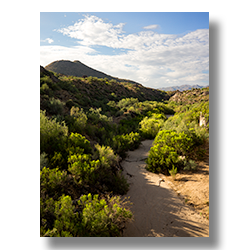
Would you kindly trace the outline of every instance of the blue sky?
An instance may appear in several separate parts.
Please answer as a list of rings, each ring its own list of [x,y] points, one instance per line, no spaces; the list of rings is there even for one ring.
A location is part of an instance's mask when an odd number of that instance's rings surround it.
[[[86,13],[80,12],[40,12],[40,65],[45,66],[56,60],[78,60],[91,67],[105,73],[116,77],[134,80],[148,87],[157,88],[187,84],[193,85],[197,84],[205,86],[209,84],[209,12],[153,12],[90,12]]]

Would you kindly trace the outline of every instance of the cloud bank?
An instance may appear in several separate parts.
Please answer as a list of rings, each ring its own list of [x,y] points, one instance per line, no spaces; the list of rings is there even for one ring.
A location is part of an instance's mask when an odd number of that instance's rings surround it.
[[[184,35],[159,34],[151,30],[157,28],[155,24],[144,27],[145,30],[138,33],[131,34],[127,34],[123,31],[124,23],[114,24],[105,22],[101,19],[95,16],[84,16],[84,18],[79,20],[73,25],[55,30],[58,32],[77,41],[78,45],[73,47],[55,46],[41,46],[41,64],[45,66],[53,61],[62,59],[73,60],[79,60],[85,64],[96,69],[111,75],[136,81],[146,86],[156,88],[186,84],[191,84],[208,85],[209,57],[209,29],[201,29],[190,32]],[[99,52],[95,47],[98,46],[115,49],[119,49],[120,53],[104,55]]]

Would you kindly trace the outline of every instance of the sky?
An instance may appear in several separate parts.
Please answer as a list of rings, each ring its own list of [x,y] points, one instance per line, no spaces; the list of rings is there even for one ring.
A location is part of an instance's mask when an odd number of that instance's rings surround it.
[[[45,66],[54,61],[59,60],[68,60],[72,61],[77,60],[88,66],[112,76],[135,81],[147,87],[156,88],[184,85],[183,84],[209,86],[209,12],[203,12],[87,12],[40,12],[40,65]]]

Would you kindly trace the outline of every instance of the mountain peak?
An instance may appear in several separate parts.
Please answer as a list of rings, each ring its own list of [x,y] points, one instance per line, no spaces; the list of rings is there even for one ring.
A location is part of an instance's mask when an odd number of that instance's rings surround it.
[[[68,60],[58,60],[60,61],[55,61],[46,66],[45,67],[46,70],[52,71],[56,73],[60,73],[60,74],[76,76],[76,77],[89,76],[100,78],[108,78],[106,79],[111,80],[113,79],[119,82],[127,82],[135,84],[139,84],[138,83],[130,80],[120,79],[119,78],[108,75],[100,71],[94,69],[84,64],[78,60],[74,60],[73,62]]]

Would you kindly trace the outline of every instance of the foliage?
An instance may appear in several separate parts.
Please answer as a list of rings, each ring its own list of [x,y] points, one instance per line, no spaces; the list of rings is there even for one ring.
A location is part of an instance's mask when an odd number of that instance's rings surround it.
[[[63,113],[64,109],[64,107],[65,103],[64,103],[60,100],[59,99],[55,99],[53,96],[49,101],[47,105],[47,112],[52,115],[61,115]]]
[[[120,201],[120,197],[114,197],[106,199],[99,199],[98,195],[93,195],[89,194],[87,195],[83,195],[79,200],[74,206],[70,196],[62,196],[59,201],[55,203],[55,216],[56,218],[54,224],[53,229],[48,229],[43,236],[58,237],[115,237],[120,236],[121,231],[123,227],[124,223],[132,218],[132,213],[128,209],[124,208],[124,202]]]
[[[195,161],[191,160],[188,161],[184,160],[184,166],[186,166],[182,169],[186,170],[190,170],[194,171],[197,170],[197,163],[196,165]]]
[[[142,132],[142,136],[147,139],[151,139],[155,138],[155,137],[160,129],[163,125],[165,120],[159,117],[163,117],[160,115],[155,115],[151,117],[147,117],[147,115],[140,123],[140,131]]]
[[[202,150],[197,149],[199,145],[209,138],[209,103],[206,98],[201,97],[199,102],[193,102],[191,91],[182,96],[182,102],[167,101],[173,93],[149,89],[140,85],[93,77],[78,77],[59,75],[50,72],[41,74],[40,81],[40,175],[41,236],[58,236],[62,237],[79,236],[119,236],[125,222],[130,220],[132,214],[116,195],[125,195],[129,189],[129,185],[121,170],[119,161],[126,156],[126,152],[137,148],[143,139],[156,137],[148,159],[148,170],[168,174],[175,174],[177,170],[181,168],[195,170],[197,164],[193,161],[192,154],[202,154]],[[204,127],[198,127],[200,111],[205,118],[208,126]],[[167,119],[168,114],[176,115]],[[179,156],[185,156],[184,161]]]
[[[121,157],[125,157],[126,155],[126,151],[131,150],[133,150],[139,147],[140,143],[140,137],[139,133],[138,133],[130,132],[132,133],[119,135],[114,136],[112,142],[111,141],[112,147],[116,153],[120,155]]]
[[[47,83],[43,83],[41,87],[40,88],[40,94],[42,95],[46,95],[51,96],[52,95],[52,91],[48,85]]]
[[[174,180],[177,173],[177,167],[173,167],[175,166],[173,165],[171,170],[168,170],[169,174],[171,175]]]
[[[60,151],[64,146],[68,133],[68,129],[64,122],[60,123],[57,122],[56,119],[50,119],[50,118],[46,116],[46,111],[40,111],[40,152],[44,152],[48,154],[49,155],[56,151]]]
[[[129,106],[133,106],[137,104],[138,104],[138,99],[136,98],[125,98],[121,100],[117,103],[117,107],[120,109],[124,109]]]
[[[92,149],[90,145],[90,143],[86,138],[86,137],[78,133],[74,133],[72,132],[68,138],[68,147],[69,153],[81,153],[90,154],[92,153]]]
[[[85,183],[88,184],[94,184],[96,181],[95,172],[100,166],[100,161],[98,160],[92,160],[91,155],[89,154],[81,154],[77,153],[72,155],[70,154],[68,158],[68,164],[69,162],[68,170],[72,175],[75,183],[80,185]]]
[[[160,131],[156,137],[154,142],[153,147],[151,147],[147,161],[148,166],[147,167],[148,170],[154,172],[163,172],[168,174],[168,171],[176,165],[177,169],[183,166],[183,164],[180,160],[179,156],[185,156],[187,160],[192,153],[195,147],[201,145],[201,141],[191,129],[190,129],[188,134],[184,132],[177,133],[177,132],[169,130],[164,130]]]
[[[40,172],[41,193],[43,197],[47,195],[54,198],[59,198],[57,197],[61,196],[64,191],[65,186],[66,188],[66,184],[67,172],[65,171],[60,171],[59,168],[51,169],[44,167]]]
[[[105,167],[106,168],[112,166],[116,166],[118,164],[119,158],[118,156],[114,154],[114,152],[112,148],[108,146],[101,146],[98,144],[96,144],[95,147],[97,151],[96,152],[95,157],[100,160],[101,165]]]
[[[47,167],[49,162],[48,161],[47,155],[44,151],[41,155],[40,153],[40,170],[41,170],[45,167]]]
[[[70,111],[70,115],[74,118],[73,126],[71,128],[72,131],[77,132],[81,134],[84,134],[85,128],[87,121],[88,118],[87,117],[83,110],[78,107],[73,106]]]
[[[106,115],[101,114],[102,110],[102,108],[94,109],[95,108],[90,108],[88,113],[88,117],[94,125],[95,124],[100,123],[105,126],[107,122],[108,123],[112,122],[112,118],[111,117],[107,117]]]

